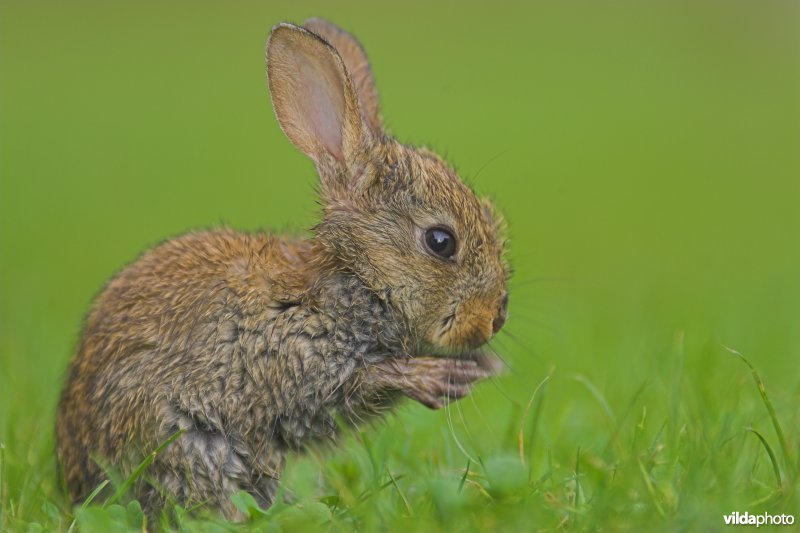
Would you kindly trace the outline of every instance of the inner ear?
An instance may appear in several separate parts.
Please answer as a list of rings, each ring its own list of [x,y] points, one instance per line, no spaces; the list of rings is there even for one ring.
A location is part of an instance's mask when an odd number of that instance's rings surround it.
[[[327,59],[316,54],[300,54],[295,58],[298,82],[293,88],[294,92],[291,113],[297,121],[303,121],[302,127],[330,153],[340,161],[344,161],[343,144],[343,129],[346,104],[343,88],[346,82],[341,75]]]
[[[314,34],[300,27],[288,24],[281,24],[273,29],[267,47],[268,78],[275,113],[282,128],[293,144],[318,163],[328,154],[346,164],[350,154],[360,142],[362,133],[362,124],[355,92],[342,60],[334,48]]]

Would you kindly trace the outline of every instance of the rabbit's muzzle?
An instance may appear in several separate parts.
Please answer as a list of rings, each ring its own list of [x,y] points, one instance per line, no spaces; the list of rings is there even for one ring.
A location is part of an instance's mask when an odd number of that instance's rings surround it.
[[[488,342],[503,326],[507,318],[508,295],[504,290],[500,295],[488,299],[484,296],[471,298],[460,303],[454,313],[443,322],[443,326],[434,336],[433,340],[435,345],[449,349],[474,349]]]

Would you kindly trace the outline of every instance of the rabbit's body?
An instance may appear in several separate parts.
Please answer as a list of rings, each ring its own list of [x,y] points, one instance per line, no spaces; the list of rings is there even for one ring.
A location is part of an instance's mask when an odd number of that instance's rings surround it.
[[[473,384],[496,370],[473,350],[487,341],[505,322],[507,269],[500,225],[489,203],[479,200],[448,166],[432,153],[400,144],[383,132],[377,110],[377,93],[362,49],[350,35],[324,21],[310,20],[305,28],[284,24],[274,28],[268,44],[269,81],[276,115],[290,140],[314,160],[321,179],[322,219],[308,240],[222,230],[191,233],[154,247],[110,281],[90,310],[59,408],[57,427],[58,452],[69,494],[79,502],[105,479],[104,464],[126,476],[152,451],[181,429],[176,440],[159,453],[132,491],[152,515],[169,499],[187,506],[204,502],[232,519],[240,517],[229,498],[240,489],[249,492],[265,507],[273,502],[287,452],[335,435],[339,420],[354,423],[386,410],[404,395],[433,408],[468,394]]]
[[[271,501],[286,451],[300,448],[309,441],[333,436],[336,428],[335,414],[351,420],[388,406],[392,395],[374,390],[364,380],[367,367],[403,350],[405,335],[396,313],[354,276],[331,270],[306,241],[282,240],[267,234],[244,234],[226,230],[189,234],[156,247],[118,275],[107,286],[87,318],[84,335],[65,393],[58,439],[62,448],[79,452],[63,455],[67,483],[87,495],[104,477],[88,453],[93,450],[112,463],[132,461],[121,469],[127,471],[173,433],[184,429],[184,435],[166,451],[150,474],[183,500],[212,498],[224,506],[235,490],[250,490],[266,504]],[[186,466],[192,473],[192,490],[183,491]]]

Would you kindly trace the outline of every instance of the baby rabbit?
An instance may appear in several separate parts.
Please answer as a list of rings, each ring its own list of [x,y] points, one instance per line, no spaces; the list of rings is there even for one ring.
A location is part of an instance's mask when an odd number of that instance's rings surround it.
[[[269,87],[276,116],[289,141],[313,160],[319,175],[322,216],[309,239],[222,229],[189,233],[151,249],[109,281],[89,312],[57,413],[57,451],[70,497],[82,501],[105,477],[104,466],[127,475],[168,436],[184,431],[158,455],[131,492],[152,516],[168,501],[188,506],[203,502],[231,519],[241,519],[229,496],[247,490],[264,508],[273,503],[287,453],[336,435],[338,418],[353,423],[389,409],[404,395],[435,409],[468,393],[475,382],[494,373],[496,362],[474,351],[502,327],[506,318],[508,269],[503,257],[502,223],[488,202],[478,198],[441,159],[429,151],[404,145],[389,136],[382,127],[375,84],[365,53],[354,37],[326,21],[312,19],[299,26],[283,23],[272,29],[266,48]]]

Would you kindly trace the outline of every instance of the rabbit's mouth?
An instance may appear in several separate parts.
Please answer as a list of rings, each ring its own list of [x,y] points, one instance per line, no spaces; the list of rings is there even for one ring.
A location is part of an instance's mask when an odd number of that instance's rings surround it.
[[[434,330],[430,343],[446,352],[463,355],[474,351],[488,342],[493,335],[492,322],[492,317],[485,313],[479,312],[453,312],[444,318]]]

